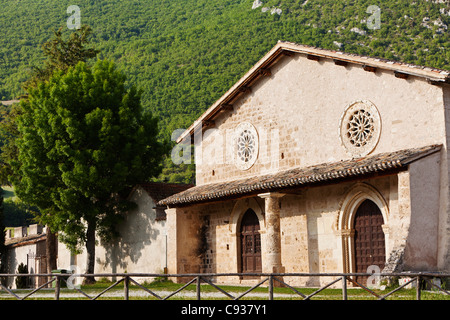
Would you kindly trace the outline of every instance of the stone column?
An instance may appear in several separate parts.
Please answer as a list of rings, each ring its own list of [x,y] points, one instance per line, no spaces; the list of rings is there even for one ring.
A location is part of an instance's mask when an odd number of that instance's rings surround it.
[[[352,263],[351,258],[352,256],[351,251],[353,246],[352,243],[355,232],[353,229],[343,229],[339,231],[339,234],[342,240],[342,244],[343,264],[343,268],[342,268],[344,273],[350,273],[353,271],[351,267]]]
[[[284,194],[276,193],[267,193],[258,195],[260,197],[265,199],[265,218],[266,222],[265,243],[265,250],[262,257],[262,268],[264,273],[284,273],[284,268],[281,262],[281,244],[280,221],[280,198],[284,196]]]
[[[178,268],[177,245],[178,238],[177,229],[177,208],[166,208],[166,219],[165,230],[167,238],[167,245],[166,249],[167,261],[167,273],[174,274],[178,273]],[[177,282],[178,278],[174,278],[170,280]]]

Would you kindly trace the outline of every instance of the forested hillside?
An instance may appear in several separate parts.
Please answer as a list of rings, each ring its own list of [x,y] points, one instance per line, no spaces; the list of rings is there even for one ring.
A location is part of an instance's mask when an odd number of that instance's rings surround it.
[[[450,70],[450,40],[448,27],[450,23],[450,7],[448,0],[427,1],[417,0],[381,1],[303,0],[157,0],[81,0],[76,3],[80,8],[81,22],[90,26],[93,30],[92,45],[101,51],[99,58],[112,58],[128,76],[128,81],[143,89],[143,105],[160,117],[161,136],[167,139],[173,130],[186,127],[218,98],[279,40],[289,41],[331,49],[380,57]],[[30,67],[42,65],[43,57],[40,45],[51,37],[53,31],[63,26],[65,35],[73,31],[66,28],[67,7],[74,2],[55,0],[3,0],[0,12],[0,100],[10,100],[22,95],[21,83],[27,79]],[[380,8],[379,28],[370,27],[374,13],[366,11],[374,3]]]

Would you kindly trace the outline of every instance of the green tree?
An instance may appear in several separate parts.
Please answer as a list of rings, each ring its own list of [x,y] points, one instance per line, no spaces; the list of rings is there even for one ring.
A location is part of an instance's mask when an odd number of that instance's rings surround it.
[[[93,273],[95,264],[95,234],[107,241],[116,235],[115,226],[121,220],[123,212],[129,209],[132,204],[125,199],[128,191],[136,184],[158,175],[161,170],[161,161],[165,148],[157,139],[158,127],[157,118],[148,112],[143,112],[140,101],[141,94],[134,86],[126,90],[125,83],[126,77],[116,69],[114,63],[104,60],[98,60],[91,69],[83,61],[66,71],[58,70],[49,80],[29,89],[28,99],[20,102],[24,113],[17,118],[20,135],[17,141],[19,157],[12,165],[14,172],[13,184],[18,197],[40,208],[39,220],[55,231],[61,231],[60,239],[74,252],[78,252],[84,244],[87,252],[87,273]]]
[[[0,150],[0,183],[3,185],[9,185],[10,183],[9,178],[12,173],[10,162],[11,159],[17,159],[17,149],[15,144],[15,140],[18,136],[17,126],[15,122],[16,117],[21,113],[21,109],[19,104],[13,104],[12,106],[8,106],[0,105],[0,139],[2,143]]]
[[[81,28],[71,34],[67,40],[64,39],[62,33],[62,28],[54,32],[54,37],[42,45],[44,56],[47,58],[43,68],[33,67],[32,76],[24,84],[24,88],[27,89],[36,85],[41,82],[49,79],[55,70],[61,70],[66,71],[69,67],[74,66],[81,61],[86,62],[90,59],[95,58],[100,51],[92,48],[86,47],[89,43],[89,38],[92,32],[91,28],[87,25],[83,25]]]
[[[66,71],[69,67],[74,66],[81,61],[86,62],[95,57],[100,51],[88,47],[90,36],[92,32],[91,28],[84,24],[80,29],[75,32],[71,33],[68,39],[64,39],[62,33],[62,28],[54,32],[54,37],[42,45],[43,54],[46,58],[43,68],[33,67],[32,72],[28,80],[23,83],[23,86],[26,91],[44,81],[48,80],[56,70],[61,70]],[[19,134],[15,120],[22,112],[20,104],[14,104],[10,107],[4,106],[0,104],[0,141],[2,141],[0,159],[0,183],[5,184],[9,184],[9,177],[13,173],[10,166],[10,162],[17,158],[17,148],[15,145],[15,141]],[[23,98],[27,98],[26,94]]]

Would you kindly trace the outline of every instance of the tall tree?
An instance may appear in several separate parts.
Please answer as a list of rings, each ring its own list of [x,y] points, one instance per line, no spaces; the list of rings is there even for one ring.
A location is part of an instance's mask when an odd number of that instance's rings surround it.
[[[106,241],[115,235],[115,227],[131,204],[125,198],[130,188],[159,174],[164,146],[156,139],[158,131],[157,118],[143,111],[140,101],[141,93],[134,87],[126,89],[124,75],[116,69],[114,63],[100,59],[91,69],[84,61],[65,71],[56,71],[50,79],[29,90],[28,99],[21,101],[22,113],[18,118],[18,128],[20,135],[16,142],[19,152],[18,160],[11,163],[15,172],[13,182],[17,195],[29,203],[38,206],[41,213],[39,219],[55,231],[61,231],[61,239],[75,253],[85,244],[87,253],[87,273],[94,273],[96,234]]]
[[[23,86],[26,91],[44,81],[48,80],[56,69],[66,71],[69,67],[74,66],[81,61],[86,62],[95,57],[100,51],[89,47],[89,38],[92,32],[91,28],[85,24],[75,32],[71,33],[68,39],[63,39],[62,28],[55,31],[53,38],[43,44],[42,49],[46,59],[43,67],[33,67],[30,78],[24,82]],[[17,159],[17,149],[15,145],[15,140],[18,136],[17,124],[15,120],[21,112],[20,104],[14,104],[11,106],[4,106],[0,104],[0,139],[2,142],[0,158],[0,182],[3,184],[9,184],[9,177],[12,173],[10,165],[11,160]],[[28,98],[26,94],[22,99]]]
[[[95,57],[100,51],[89,47],[89,38],[92,32],[91,28],[84,24],[80,29],[71,33],[68,39],[63,39],[62,28],[54,32],[53,38],[43,44],[42,49],[46,59],[43,67],[34,67],[29,79],[22,85],[27,92],[32,88],[49,79],[56,70],[67,71],[71,66],[75,66],[80,61],[85,62]],[[11,162],[17,160],[18,156],[18,150],[15,142],[19,136],[19,132],[17,128],[16,118],[23,112],[20,104],[14,104],[10,107],[2,107],[0,110],[0,139],[4,142],[1,148],[0,161],[0,179],[2,184],[10,184],[11,175],[14,173],[11,167]],[[57,267],[56,262],[57,249],[56,244],[56,233],[47,225],[47,246],[46,250],[47,264],[47,268],[49,273]],[[28,99],[27,94],[22,99]]]

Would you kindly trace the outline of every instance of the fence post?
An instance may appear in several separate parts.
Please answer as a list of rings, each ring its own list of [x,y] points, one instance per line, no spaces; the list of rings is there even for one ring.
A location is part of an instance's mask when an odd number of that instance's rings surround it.
[[[347,280],[345,275],[343,275],[342,278],[342,290],[343,300],[347,300]]]
[[[125,276],[124,279],[124,300],[129,300],[129,276]]]
[[[269,275],[269,300],[273,300],[273,276],[271,275]]]
[[[59,300],[60,296],[60,278],[58,274],[55,274],[55,300]]]
[[[199,276],[197,276],[196,290],[197,300],[201,300],[201,296],[200,287],[201,277]]]
[[[420,275],[418,275],[416,279],[416,300],[421,300],[421,291],[420,284],[421,286],[420,279]]]

